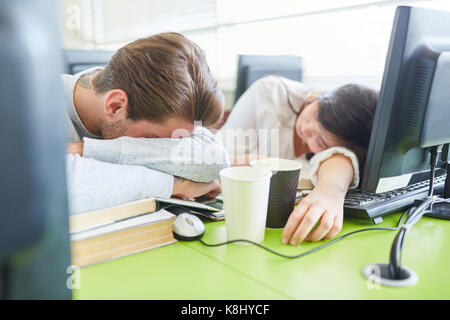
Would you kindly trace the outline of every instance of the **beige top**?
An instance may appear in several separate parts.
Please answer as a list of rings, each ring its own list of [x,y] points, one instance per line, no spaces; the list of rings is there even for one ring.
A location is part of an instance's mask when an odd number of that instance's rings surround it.
[[[289,89],[290,93],[289,97],[293,106],[299,108],[308,98],[312,91],[308,86],[302,83],[276,76],[269,76],[255,81],[237,102],[223,127],[218,132],[230,155],[251,154],[259,154],[290,159],[295,158],[293,139],[293,132],[296,119],[296,114],[290,109],[288,101],[288,94],[282,80]],[[246,139],[230,139],[234,136],[240,136],[239,133],[246,133]]]
[[[311,179],[312,183],[316,184],[317,178],[316,174],[321,162],[337,153],[344,154],[350,158],[354,167],[355,175],[351,188],[357,187],[359,183],[359,171],[357,157],[352,151],[342,147],[331,148],[316,154],[309,162],[303,154],[300,158],[295,156],[293,135],[297,114],[292,111],[289,105],[289,100],[296,112],[307,100],[313,92],[312,88],[301,82],[291,80],[277,76],[267,76],[254,82],[237,102],[223,127],[217,133],[217,137],[221,140],[231,157],[243,154],[254,154],[287,159],[295,159],[304,163],[301,172],[301,177],[305,179]]]

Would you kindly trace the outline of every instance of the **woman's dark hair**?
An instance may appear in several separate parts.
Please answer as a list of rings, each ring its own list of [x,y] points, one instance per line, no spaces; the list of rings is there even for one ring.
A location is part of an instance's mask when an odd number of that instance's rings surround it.
[[[331,92],[319,97],[318,120],[324,129],[341,139],[342,146],[354,151],[358,159],[361,176],[362,175],[367,154],[370,138],[378,97],[378,92],[367,87],[355,84],[347,84]]]
[[[318,113],[318,121],[324,129],[333,134],[341,140],[343,146],[353,151],[357,155],[360,171],[360,176],[362,175],[369,145],[371,132],[378,98],[378,92],[365,86],[354,84],[348,84],[340,87],[335,90],[323,95],[318,96],[317,98],[313,95],[296,110],[290,100],[290,91],[280,76],[279,79],[287,92],[288,104],[291,110],[298,116],[307,105],[315,101],[319,102]],[[312,158],[313,154],[309,153],[306,156],[308,160]]]

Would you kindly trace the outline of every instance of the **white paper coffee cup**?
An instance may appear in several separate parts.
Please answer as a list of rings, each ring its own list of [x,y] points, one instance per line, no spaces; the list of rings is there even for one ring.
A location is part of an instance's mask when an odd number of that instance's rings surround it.
[[[225,214],[225,218],[228,241],[243,239],[259,243],[264,241],[268,201],[270,185],[270,179],[272,174],[271,169],[255,167],[244,166],[240,167],[233,167],[221,170],[220,174]]]

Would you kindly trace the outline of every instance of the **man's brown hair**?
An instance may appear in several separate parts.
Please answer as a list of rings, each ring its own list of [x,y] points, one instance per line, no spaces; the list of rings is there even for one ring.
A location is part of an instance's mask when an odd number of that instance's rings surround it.
[[[211,74],[205,58],[204,52],[194,43],[179,33],[162,33],[134,41],[119,49],[113,56],[107,66],[96,75],[92,81],[96,92],[103,93],[115,89],[122,89],[128,94],[128,118],[132,120],[148,120],[162,122],[173,116],[190,121],[202,121],[202,125],[206,127],[212,126],[221,119],[223,111],[223,100],[216,81]]]

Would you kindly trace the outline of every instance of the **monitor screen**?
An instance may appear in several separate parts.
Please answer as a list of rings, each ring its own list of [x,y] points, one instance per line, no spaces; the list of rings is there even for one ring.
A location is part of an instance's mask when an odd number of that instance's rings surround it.
[[[450,13],[415,7],[400,6],[396,10],[379,98],[361,185],[362,190],[379,193],[401,188],[429,177],[430,165],[428,148],[435,143],[444,144],[450,142],[450,128],[438,125],[440,120],[450,124],[450,97],[444,83],[450,83],[450,64],[446,63],[450,49]],[[440,159],[438,167],[444,167],[445,159]],[[437,174],[444,174],[445,170],[441,169]]]

